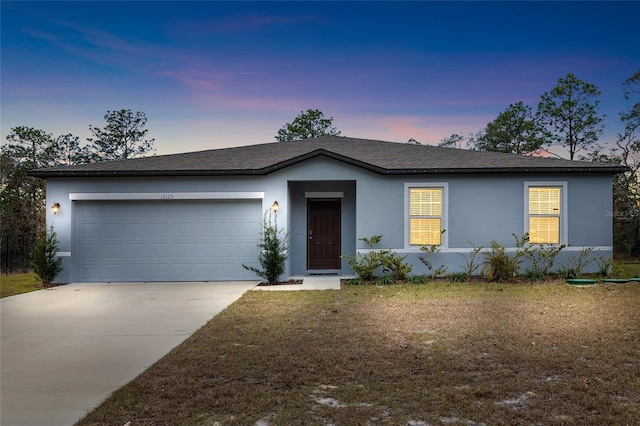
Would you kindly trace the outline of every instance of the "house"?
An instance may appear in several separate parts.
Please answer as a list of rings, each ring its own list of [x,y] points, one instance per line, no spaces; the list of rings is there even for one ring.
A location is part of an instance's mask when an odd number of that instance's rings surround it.
[[[612,257],[612,207],[612,176],[627,169],[614,165],[331,136],[292,142],[280,142],[137,159],[34,170],[29,174],[47,180],[47,206],[59,204],[58,212],[47,211],[47,223],[57,231],[64,270],[58,279],[65,282],[202,281],[257,279],[240,265],[257,265],[260,224],[266,211],[278,201],[277,224],[289,232],[290,257],[287,261],[286,275],[321,273],[353,274],[342,254],[365,253],[368,247],[358,239],[382,233],[381,247],[406,255],[416,274],[428,272],[419,260],[421,244],[440,244],[437,262],[447,266],[449,272],[457,272],[474,246],[488,246],[494,240],[511,250],[515,245],[513,234],[520,236],[529,231],[532,242],[569,244],[558,261],[591,246],[603,258]]]

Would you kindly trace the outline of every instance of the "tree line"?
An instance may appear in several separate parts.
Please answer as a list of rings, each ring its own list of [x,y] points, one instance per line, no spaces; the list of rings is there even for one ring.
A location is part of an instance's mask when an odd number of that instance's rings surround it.
[[[574,160],[608,162],[627,166],[632,170],[615,176],[613,182],[613,211],[607,213],[614,218],[614,249],[616,253],[640,256],[640,141],[638,133],[640,125],[640,69],[623,83],[623,95],[630,104],[620,115],[622,132],[618,133],[614,146],[605,151],[598,141],[604,130],[603,116],[599,114],[600,97],[601,93],[597,86],[579,79],[572,72],[557,80],[557,85],[549,91],[542,94],[536,110],[522,102],[513,103],[482,129],[466,136],[456,133],[440,141],[439,146],[454,148],[508,153],[522,155],[543,155]],[[283,142],[327,135],[341,135],[333,125],[333,118],[326,118],[320,110],[309,110],[300,113],[292,123],[288,123],[277,132],[276,140]],[[416,139],[410,138],[408,144],[421,144]]]
[[[640,125],[640,69],[623,83],[623,95],[631,104],[619,114],[623,130],[617,136],[615,146],[606,151],[597,143],[604,130],[603,117],[598,113],[601,91],[594,85],[580,80],[571,73],[559,79],[555,87],[541,96],[535,113],[533,107],[520,102],[512,104],[478,132],[466,136],[455,133],[439,142],[438,146],[527,155],[547,155],[562,158],[609,162],[628,166],[632,171],[614,176],[613,195],[614,247],[617,252],[640,256],[640,141],[638,134]],[[4,256],[9,249],[8,236],[33,235],[30,241],[15,243],[24,245],[35,244],[35,233],[45,230],[45,181],[27,175],[28,170],[35,169],[141,157],[154,152],[154,139],[147,139],[147,119],[145,113],[122,109],[107,112],[104,116],[106,123],[104,127],[88,126],[92,135],[83,145],[78,137],[71,134],[55,136],[42,130],[21,126],[13,127],[0,151],[0,248]],[[291,123],[285,124],[274,137],[276,141],[285,142],[342,133],[333,125],[333,117],[327,117],[318,109],[303,110]],[[407,143],[421,143],[412,137]],[[3,256],[3,268],[7,261]]]
[[[107,112],[104,117],[106,123],[105,127],[89,126],[92,137],[88,138],[86,143],[82,144],[79,137],[69,134],[55,136],[42,130],[24,126],[13,127],[7,137],[7,142],[0,150],[0,237],[0,252],[2,252],[2,267],[5,272],[12,268],[26,268],[29,263],[28,255],[34,247],[37,233],[45,229],[45,180],[28,176],[28,171],[34,169],[140,157],[155,151],[153,139],[147,139],[146,116],[143,112],[132,112],[129,108]]]
[[[555,88],[542,94],[535,113],[532,107],[519,102],[512,104],[478,132],[465,136],[455,133],[439,142],[439,146],[501,152],[525,155],[546,155],[563,158],[562,151],[571,159],[614,163],[629,167],[631,171],[615,176],[613,182],[613,211],[608,213],[613,217],[614,229],[614,249],[616,253],[640,256],[640,69],[623,82],[622,94],[629,104],[619,115],[622,131],[617,134],[615,145],[606,150],[598,143],[604,129],[603,118],[598,112],[600,91],[595,85],[580,80],[570,73],[559,79]]]

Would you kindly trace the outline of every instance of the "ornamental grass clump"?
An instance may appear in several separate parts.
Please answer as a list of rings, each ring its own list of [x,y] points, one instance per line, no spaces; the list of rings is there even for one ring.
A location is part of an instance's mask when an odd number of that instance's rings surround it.
[[[283,230],[278,228],[277,221],[277,212],[272,219],[271,208],[264,213],[264,218],[262,222],[261,241],[258,246],[261,250],[258,256],[259,268],[242,264],[243,268],[250,270],[266,280],[269,285],[273,285],[278,283],[280,276],[284,273],[285,267],[285,262],[288,257],[287,239],[289,234]]]

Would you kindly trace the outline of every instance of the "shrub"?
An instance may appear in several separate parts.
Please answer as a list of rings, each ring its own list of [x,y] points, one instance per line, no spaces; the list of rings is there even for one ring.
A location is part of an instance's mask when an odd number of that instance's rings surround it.
[[[266,280],[270,285],[277,284],[280,277],[284,272],[285,268],[285,262],[288,257],[288,251],[287,244],[288,232],[286,233],[277,226],[277,213],[274,213],[275,218],[272,222],[271,209],[269,209],[264,213],[264,218],[261,225],[262,229],[261,234],[262,238],[258,246],[261,250],[258,256],[258,261],[261,267],[259,268],[242,264],[242,267],[255,273]]]
[[[441,265],[437,268],[434,267],[434,265],[430,259],[421,256],[419,259],[427,268],[429,270],[431,278],[436,278],[445,274],[447,267],[443,265]],[[438,244],[433,244],[431,245],[424,245],[420,247],[421,251],[430,257],[431,256],[441,251],[441,246]],[[442,229],[441,234],[443,234],[447,231]]]
[[[34,272],[44,285],[50,284],[63,269],[61,265],[63,259],[55,257],[58,250],[58,242],[56,233],[52,226],[39,236],[37,240],[35,249],[32,255],[32,259],[31,266]]]
[[[470,253],[468,259],[464,254],[458,253],[464,259],[465,263],[464,265],[460,265],[464,272],[465,278],[463,281],[474,275],[481,265],[481,263],[476,263],[476,259],[478,255],[484,248],[483,246],[476,247],[471,241],[467,240],[468,243],[472,245],[473,249]]]
[[[372,250],[369,253],[365,254],[356,253],[356,255],[342,255],[341,258],[346,258],[349,265],[360,279],[364,281],[369,281],[375,279],[375,271],[383,265],[383,258],[390,252],[387,250],[376,251]],[[363,237],[358,240],[365,242],[369,247],[371,249],[382,240],[382,235],[375,235],[369,238]]]
[[[484,252],[485,257],[484,266],[482,270],[482,274],[489,281],[501,282],[512,279],[517,273],[519,269],[519,262],[518,257],[514,256],[512,257],[507,254],[504,247],[495,241],[492,241],[490,251]]]
[[[606,258],[602,256],[599,257],[594,260],[597,262],[598,268],[598,275],[605,277],[609,276],[611,274],[613,266],[613,259],[611,258]]]
[[[380,277],[379,277],[377,281],[379,285],[390,285],[394,283],[395,282],[392,276],[388,275],[384,275]]]
[[[568,260],[563,266],[563,267],[559,272],[560,276],[565,279],[571,279],[580,278],[583,270],[590,262],[588,258],[593,249],[591,246],[586,248],[582,249],[577,257],[572,255]]]
[[[426,275],[422,274],[420,275],[416,275],[409,277],[408,278],[408,282],[412,284],[423,284],[427,282],[428,281],[428,277]]]
[[[381,260],[382,264],[383,272],[390,273],[393,279],[397,281],[400,280],[405,280],[410,272],[412,271],[412,266],[404,262],[407,256],[401,256],[392,252],[388,252],[383,255]]]
[[[530,246],[525,250],[524,255],[531,261],[531,267],[527,272],[527,276],[531,279],[544,279],[552,269],[557,255],[568,245],[564,244],[559,245],[549,244],[539,244],[534,246]]]

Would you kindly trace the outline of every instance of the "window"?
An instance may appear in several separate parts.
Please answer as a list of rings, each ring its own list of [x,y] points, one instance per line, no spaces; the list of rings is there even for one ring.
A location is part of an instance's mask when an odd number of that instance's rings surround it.
[[[558,186],[528,186],[528,223],[529,241],[533,244],[559,244],[561,240],[561,224],[563,215],[562,194],[562,188]]]
[[[443,221],[443,195],[444,189],[441,187],[409,187],[408,196],[409,218],[409,245],[413,246],[420,245],[438,245],[442,244],[441,237],[441,232]]]

